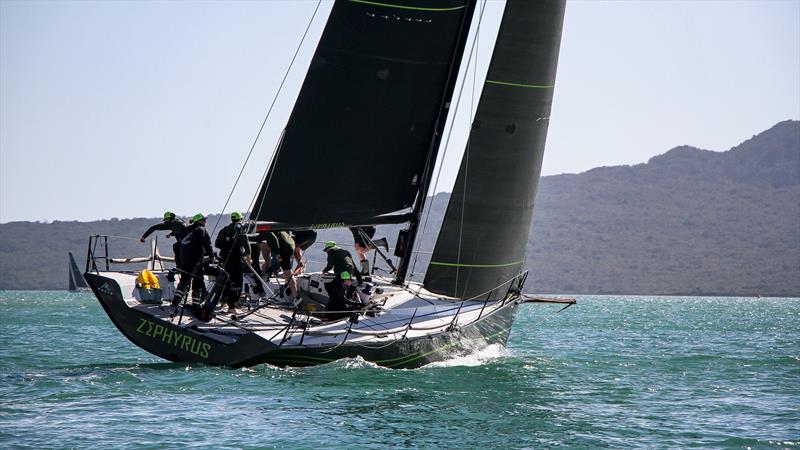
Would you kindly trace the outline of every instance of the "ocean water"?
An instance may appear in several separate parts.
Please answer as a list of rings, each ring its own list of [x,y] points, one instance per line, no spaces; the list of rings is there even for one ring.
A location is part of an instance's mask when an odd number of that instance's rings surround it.
[[[91,295],[60,292],[0,292],[0,448],[649,448],[800,448],[800,299],[667,297],[579,296],[577,305],[559,313],[556,305],[522,305],[507,348],[494,348],[415,370],[387,370],[359,360],[345,360],[313,368],[289,369],[264,366],[241,370],[172,364],[140,350],[119,333]]]

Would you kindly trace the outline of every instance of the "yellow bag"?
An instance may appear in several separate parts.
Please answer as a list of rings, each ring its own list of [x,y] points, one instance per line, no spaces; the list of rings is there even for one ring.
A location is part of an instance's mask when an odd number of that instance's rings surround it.
[[[137,275],[137,286],[147,289],[160,289],[158,278],[149,270],[145,269]]]

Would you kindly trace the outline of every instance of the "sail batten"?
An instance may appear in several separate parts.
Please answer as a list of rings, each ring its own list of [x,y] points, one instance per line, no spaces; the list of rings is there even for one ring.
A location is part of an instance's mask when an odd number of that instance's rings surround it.
[[[530,1],[526,0],[508,0],[505,9],[490,65],[466,149],[435,248],[423,284],[429,291],[458,298],[470,298],[490,291],[490,298],[498,298],[506,292],[496,288],[522,272],[549,120],[565,4],[563,0]]]

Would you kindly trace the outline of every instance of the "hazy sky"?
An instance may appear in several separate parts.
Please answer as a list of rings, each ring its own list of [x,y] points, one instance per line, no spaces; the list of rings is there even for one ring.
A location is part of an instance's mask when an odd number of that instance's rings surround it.
[[[167,208],[183,215],[220,212],[315,8],[317,1],[212,2],[34,1],[0,1],[0,222],[23,220],[83,220],[158,216]],[[576,173],[601,165],[637,164],[683,143],[722,152],[782,120],[800,118],[800,0],[780,1],[572,1],[568,3],[543,174]],[[323,2],[227,211],[247,209],[296,96],[331,5]],[[445,163],[445,174],[436,191],[450,191],[469,122],[470,99],[464,100]],[[482,23],[478,54],[478,76],[484,73],[504,2],[490,0]]]

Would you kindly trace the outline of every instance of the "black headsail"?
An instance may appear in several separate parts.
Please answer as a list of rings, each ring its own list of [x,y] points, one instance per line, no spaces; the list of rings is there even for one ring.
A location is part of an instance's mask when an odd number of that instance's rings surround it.
[[[426,290],[463,299],[487,293],[522,272],[543,155],[552,99],[565,5],[564,0],[508,0],[505,9],[493,55],[465,153],[432,258],[424,280]],[[492,294],[496,298],[504,294],[501,289]]]
[[[426,169],[436,149],[453,88],[453,78],[461,59],[475,0],[336,0],[279,146],[252,209],[251,218],[263,222],[275,222],[284,226],[317,228],[374,223],[404,222],[412,218],[410,212],[418,199]]]

